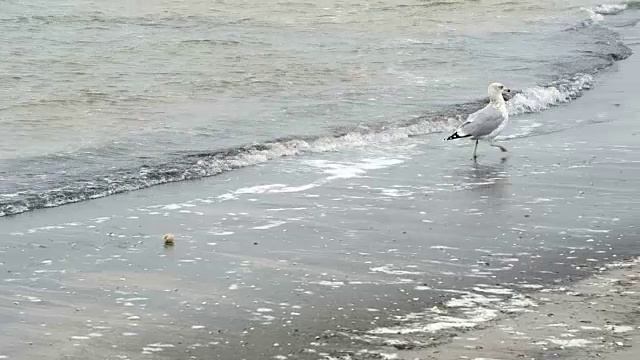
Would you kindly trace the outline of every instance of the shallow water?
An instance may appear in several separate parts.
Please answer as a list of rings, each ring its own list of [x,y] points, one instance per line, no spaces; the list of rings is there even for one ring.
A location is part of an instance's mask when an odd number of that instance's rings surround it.
[[[612,64],[612,60],[627,57],[628,49],[618,43],[615,32],[596,24],[603,19],[584,2],[421,1],[339,2],[217,2],[213,4],[204,1],[138,3],[81,1],[74,3],[5,1],[0,6],[0,59],[0,133],[4,135],[0,148],[0,216],[99,197],[158,184],[202,177],[284,156],[352,147],[355,142],[333,136],[344,133],[366,133],[355,145],[365,146],[385,140],[375,136],[385,123],[391,138],[407,137],[403,124],[418,124],[411,134],[423,134],[448,128],[452,122],[441,120],[466,115],[485,94],[488,82],[498,80],[522,91]],[[577,96],[590,78],[556,92],[539,89],[539,93],[520,100],[520,111],[539,111],[550,104]]]

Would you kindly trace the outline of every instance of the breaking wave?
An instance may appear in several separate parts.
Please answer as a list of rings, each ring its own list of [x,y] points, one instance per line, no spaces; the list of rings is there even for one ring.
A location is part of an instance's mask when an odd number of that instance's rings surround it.
[[[10,193],[0,194],[0,217],[17,214],[36,209],[53,207],[145,188],[157,185],[214,176],[228,171],[258,164],[274,159],[311,153],[320,153],[368,145],[374,143],[386,143],[410,137],[451,130],[468,114],[484,106],[486,98],[474,102],[450,106],[446,110],[395,124],[379,124],[364,128],[351,129],[325,136],[284,138],[266,142],[209,152],[184,154],[168,163],[116,170],[87,179],[67,179],[65,183],[46,189],[19,189]],[[569,102],[579,97],[594,84],[593,74],[604,68],[631,55],[631,50],[614,37],[615,41],[600,53],[586,55],[598,57],[600,61],[596,67],[566,76],[542,86],[535,86],[517,91],[507,103],[511,115],[540,112],[557,105]],[[613,13],[618,7],[601,5],[596,11]]]

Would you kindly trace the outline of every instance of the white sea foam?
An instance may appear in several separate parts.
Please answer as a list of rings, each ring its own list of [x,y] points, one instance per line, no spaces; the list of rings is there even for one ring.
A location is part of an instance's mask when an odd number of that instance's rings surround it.
[[[207,233],[216,236],[223,236],[232,235],[235,233],[231,231],[210,231]]]
[[[589,14],[591,23],[599,23],[604,20],[604,16],[601,14],[597,13],[594,9],[590,8],[581,8],[581,9]],[[589,23],[588,21],[584,23]]]
[[[465,312],[468,317],[463,318],[448,316],[436,316],[432,319],[436,321],[425,324],[419,324],[419,323],[407,326],[386,327],[382,327],[371,330],[369,333],[374,334],[397,334],[428,333],[434,333],[442,330],[454,328],[469,328],[474,327],[481,323],[494,319],[497,315],[498,311],[493,309],[488,309],[479,307]]]
[[[628,8],[627,4],[621,3],[623,4],[603,4],[599,5],[594,8],[594,12],[598,14],[605,15],[615,15],[620,13]]]
[[[575,76],[571,81],[560,85],[543,87],[534,87],[523,90],[522,93],[516,94],[507,104],[510,115],[514,115],[526,113],[539,112],[547,109],[552,106],[562,103],[566,103],[576,98],[586,89],[592,86],[594,81],[592,76],[587,74]]]
[[[393,336],[416,333],[436,333],[444,330],[457,328],[462,329],[475,327],[480,324],[494,319],[502,312],[515,312],[530,311],[529,308],[534,308],[538,305],[521,294],[504,291],[509,289],[499,288],[490,288],[486,286],[478,286],[473,290],[501,290],[494,294],[486,295],[470,291],[447,289],[440,289],[439,291],[461,295],[446,302],[443,307],[433,307],[422,312],[393,317],[402,325],[375,328],[367,333],[374,335],[385,336],[385,342],[392,340]]]
[[[605,325],[606,328],[614,333],[622,333],[629,332],[634,330],[636,329],[632,326],[624,325]]]
[[[400,159],[374,158],[369,158],[354,162],[333,162],[325,160],[312,160],[304,161],[304,163],[318,169],[323,173],[329,175],[325,178],[311,183],[294,186],[283,184],[266,184],[240,188],[218,196],[219,200],[232,200],[238,198],[239,195],[254,194],[289,193],[306,191],[322,185],[330,181],[337,179],[346,179],[365,175],[368,171],[380,169],[399,164],[404,161]]]
[[[180,209],[183,207],[179,204],[168,204],[161,207],[162,210],[175,210]]]
[[[510,289],[494,287],[495,288],[486,287],[482,287],[479,286],[472,289],[475,291],[487,293],[494,294],[506,295],[511,294],[514,292]]]
[[[421,272],[411,271],[396,269],[395,269],[393,264],[388,264],[390,265],[386,265],[378,267],[374,267],[370,268],[370,271],[375,272],[380,272],[392,275],[418,275],[422,274]]]
[[[583,347],[585,346],[593,343],[592,341],[585,339],[558,339],[552,338],[547,340],[551,342],[551,343],[562,346],[567,347]]]
[[[459,248],[446,246],[442,245],[435,245],[430,247],[431,249],[442,250],[459,250]]]
[[[70,339],[77,340],[87,340],[91,338],[88,336],[71,336]]]
[[[329,175],[328,180],[339,179],[346,179],[364,175],[367,171],[381,169],[403,163],[403,160],[399,159],[375,158],[371,158],[367,159],[363,159],[358,162],[334,162],[323,160],[312,160],[306,161],[306,163],[318,168],[322,169],[324,173]]]
[[[453,308],[458,308],[456,307],[465,308],[471,308],[480,305],[487,305],[493,303],[501,302],[503,298],[495,297],[488,297],[474,293],[470,292],[461,297],[452,299],[446,302],[445,306]]]
[[[265,230],[283,225],[287,223],[286,221],[273,221],[269,223],[264,225],[252,227],[251,229],[260,230]]]

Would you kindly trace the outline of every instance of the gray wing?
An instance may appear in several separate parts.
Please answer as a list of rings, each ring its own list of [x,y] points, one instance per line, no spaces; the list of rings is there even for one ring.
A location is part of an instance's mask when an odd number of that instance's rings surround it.
[[[505,120],[502,113],[500,111],[489,104],[484,108],[470,115],[465,123],[460,126],[457,132],[460,136],[466,136],[479,137],[487,135],[499,127],[501,123]]]

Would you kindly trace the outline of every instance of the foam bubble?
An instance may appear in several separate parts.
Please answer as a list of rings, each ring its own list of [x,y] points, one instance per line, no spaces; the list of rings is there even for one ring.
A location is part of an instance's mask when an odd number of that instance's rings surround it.
[[[264,225],[252,227],[251,229],[260,230],[265,230],[269,229],[283,225],[287,223],[286,221],[273,221],[269,223]]]
[[[392,275],[418,275],[423,274],[420,272],[403,270],[395,269],[393,268],[393,264],[388,264],[390,265],[386,265],[378,267],[374,267],[370,268],[370,271],[375,272],[380,272]]]
[[[557,339],[553,338],[551,339],[547,339],[552,343],[562,346],[567,347],[583,347],[585,346],[593,343],[592,341],[585,339]]]
[[[614,333],[622,333],[629,332],[634,330],[636,329],[632,326],[622,325],[605,325],[606,328]]]
[[[459,248],[446,246],[442,245],[435,245],[430,247],[431,249],[442,250],[459,250]]]

